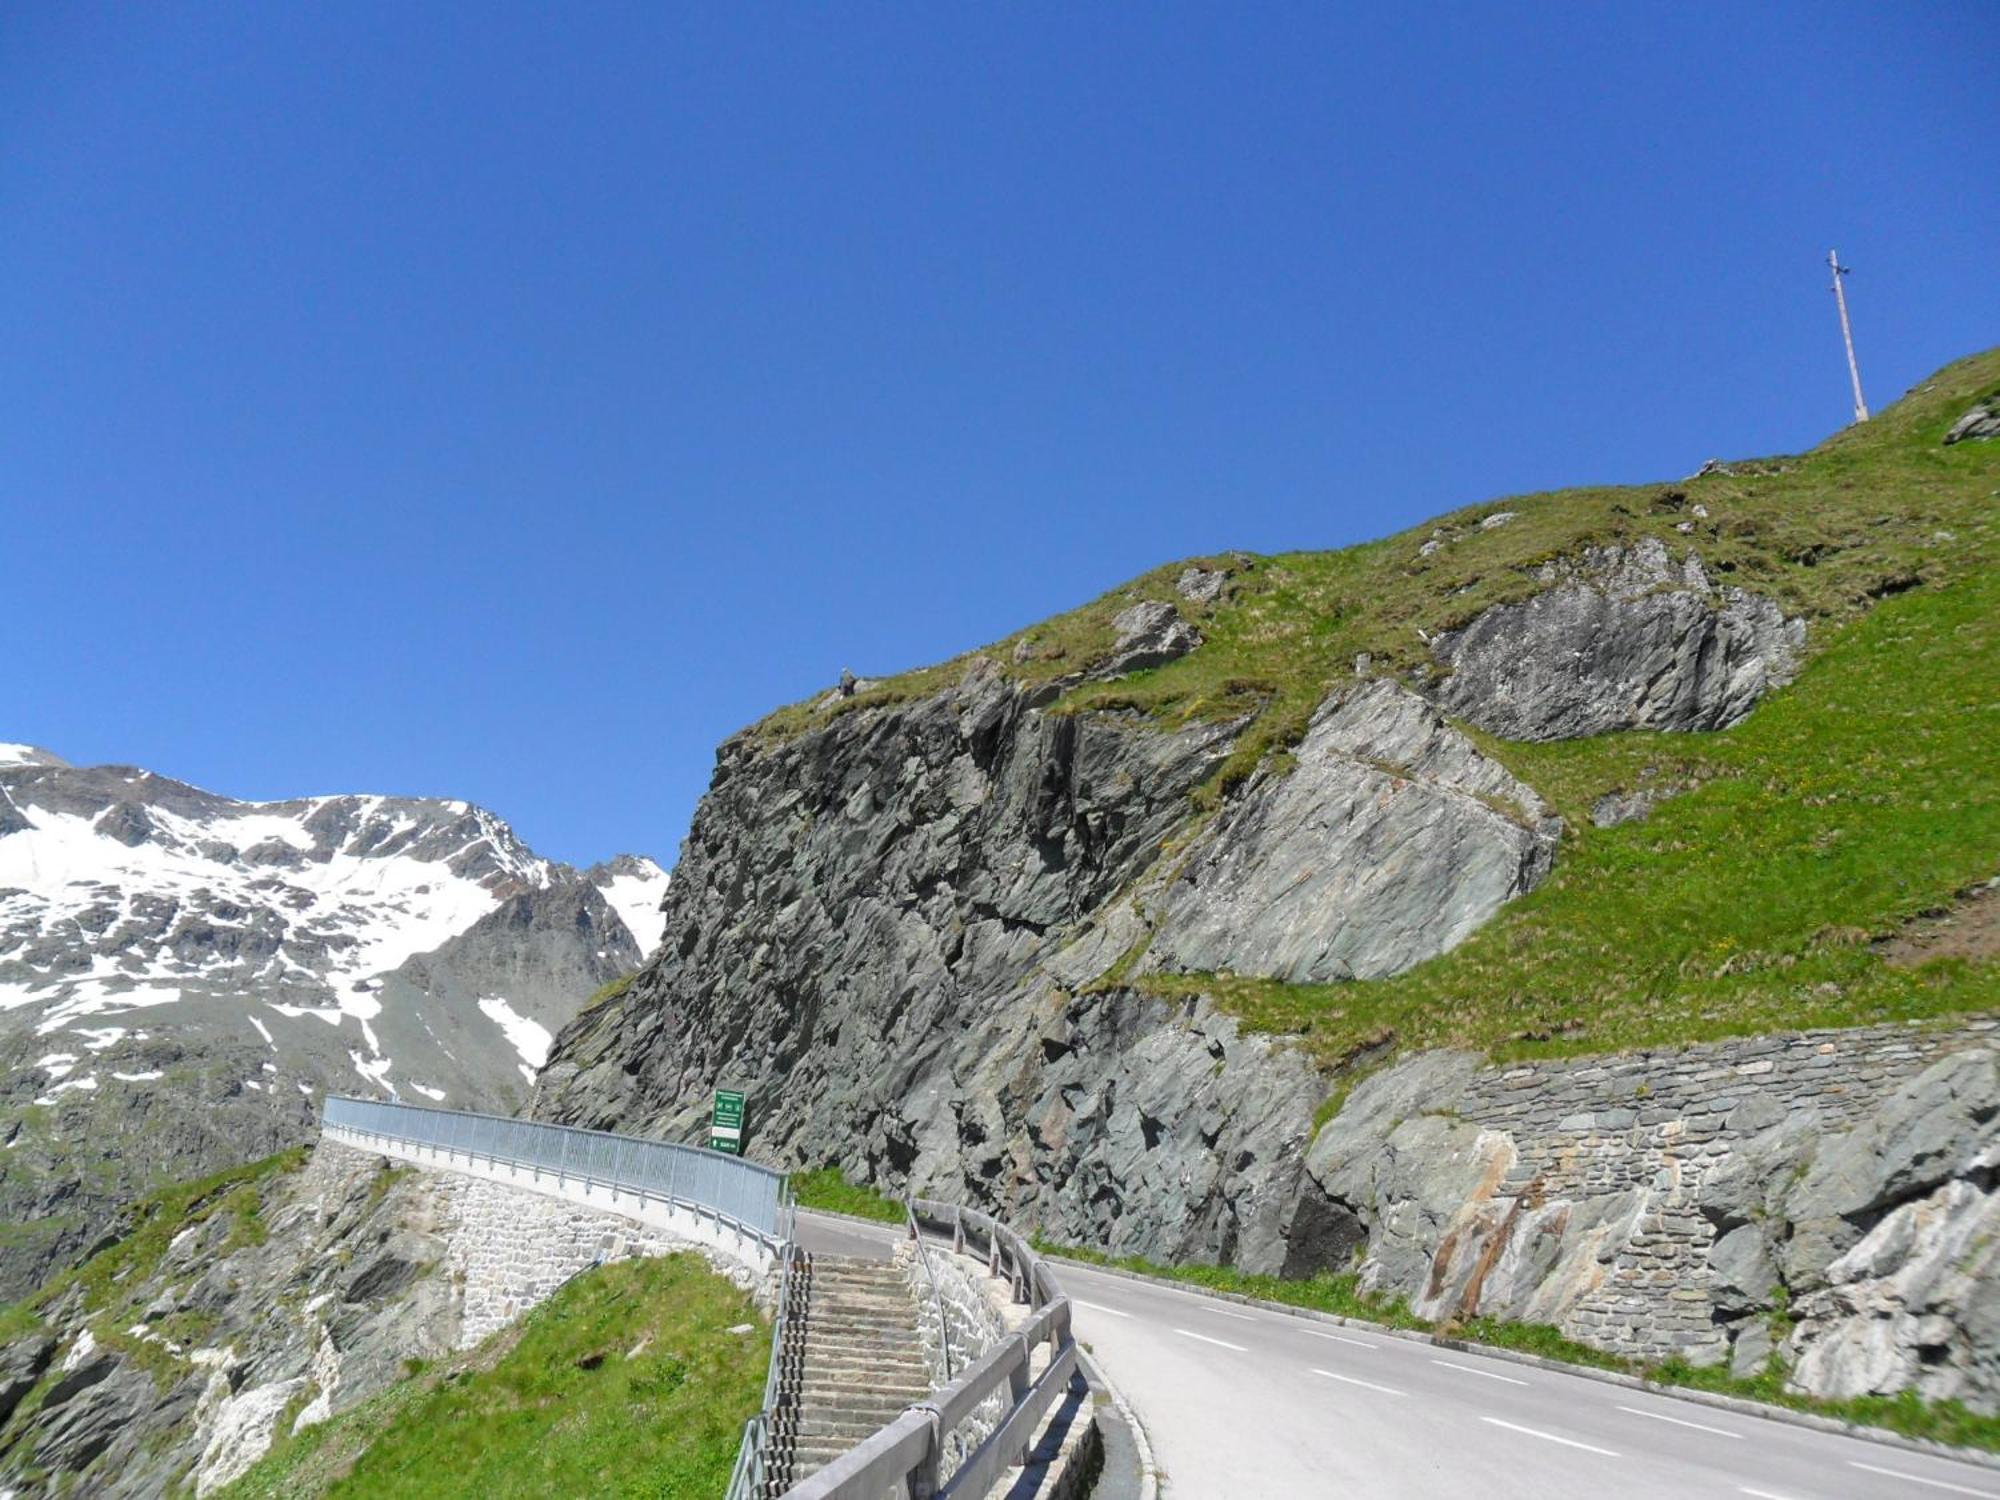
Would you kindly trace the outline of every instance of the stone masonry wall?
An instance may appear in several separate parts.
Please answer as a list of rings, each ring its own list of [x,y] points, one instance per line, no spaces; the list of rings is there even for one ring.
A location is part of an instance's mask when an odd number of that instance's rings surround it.
[[[1967,1031],[1925,1032],[1897,1026],[1778,1035],[1669,1052],[1522,1066],[1479,1075],[1457,1108],[1466,1118],[1512,1137],[1520,1154],[1498,1192],[1524,1202],[1634,1192],[1644,1200],[1634,1228],[1597,1289],[1579,1298],[1564,1323],[1574,1335],[1640,1358],[1716,1357],[1730,1341],[1710,1315],[1708,1253],[1718,1235],[1701,1206],[1706,1174],[1731,1156],[1734,1144],[1802,1109],[1815,1110],[1825,1133],[1848,1131],[1892,1089],[1945,1054],[1969,1046],[1996,1023],[1984,1022]]]
[[[688,1251],[702,1254],[716,1271],[747,1291],[757,1291],[760,1280],[742,1263],[699,1244],[627,1218],[493,1181],[446,1171],[437,1175],[447,1203],[447,1268],[462,1287],[463,1302],[458,1347],[470,1348],[540,1303],[572,1277],[596,1265],[638,1256],[656,1256]]]
[[[1483,1314],[1555,1324],[1572,1337],[1643,1361],[1675,1357],[1754,1370],[1779,1346],[1786,1297],[1812,1308],[1849,1275],[1843,1260],[1886,1218],[1950,1187],[1956,1196],[1920,1223],[1993,1211],[1991,1074],[2000,1022],[1990,1018],[1934,1029],[1903,1025],[1803,1032],[1644,1052],[1497,1067],[1464,1053],[1424,1053],[1364,1081],[1307,1152],[1305,1194],[1291,1221],[1292,1269],[1359,1262],[1365,1287],[1405,1295],[1418,1314],[1437,1319]],[[1975,1398],[1983,1376],[1955,1355],[1914,1341],[1941,1335],[1895,1324],[1900,1308],[1874,1306],[1877,1387],[1930,1389],[1949,1376]],[[1921,1243],[1866,1253],[1869,1274],[1881,1279],[1928,1253]],[[1954,1284],[1938,1305],[1979,1292]]]

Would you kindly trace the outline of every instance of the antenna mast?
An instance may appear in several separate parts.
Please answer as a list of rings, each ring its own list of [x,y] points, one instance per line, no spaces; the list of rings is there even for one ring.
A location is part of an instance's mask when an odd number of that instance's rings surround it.
[[[1839,263],[1836,251],[1830,251],[1828,261],[1832,274],[1832,289],[1836,298],[1852,387],[1855,422],[1865,422],[1869,417],[1861,386],[1842,279],[1851,271]]]

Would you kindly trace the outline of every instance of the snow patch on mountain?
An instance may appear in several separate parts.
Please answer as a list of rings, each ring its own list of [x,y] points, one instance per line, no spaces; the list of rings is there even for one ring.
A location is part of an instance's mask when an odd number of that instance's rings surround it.
[[[630,933],[643,955],[649,955],[663,938],[666,920],[662,902],[670,880],[669,874],[653,860],[640,856],[624,856],[589,873]]]
[[[503,1034],[521,1057],[520,1070],[532,1086],[536,1071],[546,1062],[554,1035],[539,1023],[514,1011],[504,998],[486,995],[478,1000],[479,1009],[500,1028]]]

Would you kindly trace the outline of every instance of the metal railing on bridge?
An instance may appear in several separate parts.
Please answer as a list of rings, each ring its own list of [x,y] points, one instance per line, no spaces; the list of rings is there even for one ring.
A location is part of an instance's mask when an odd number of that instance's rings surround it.
[[[372,1140],[400,1143],[557,1177],[558,1183],[601,1187],[709,1216],[778,1250],[790,1245],[792,1209],[784,1173],[718,1151],[549,1123],[330,1095],[324,1102],[323,1125]]]

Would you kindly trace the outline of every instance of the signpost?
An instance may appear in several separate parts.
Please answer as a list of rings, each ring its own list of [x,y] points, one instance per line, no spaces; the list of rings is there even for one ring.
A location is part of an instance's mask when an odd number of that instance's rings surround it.
[[[738,1155],[742,1155],[745,1117],[745,1095],[739,1091],[718,1089],[715,1094],[712,1118],[710,1145],[712,1149]]]

